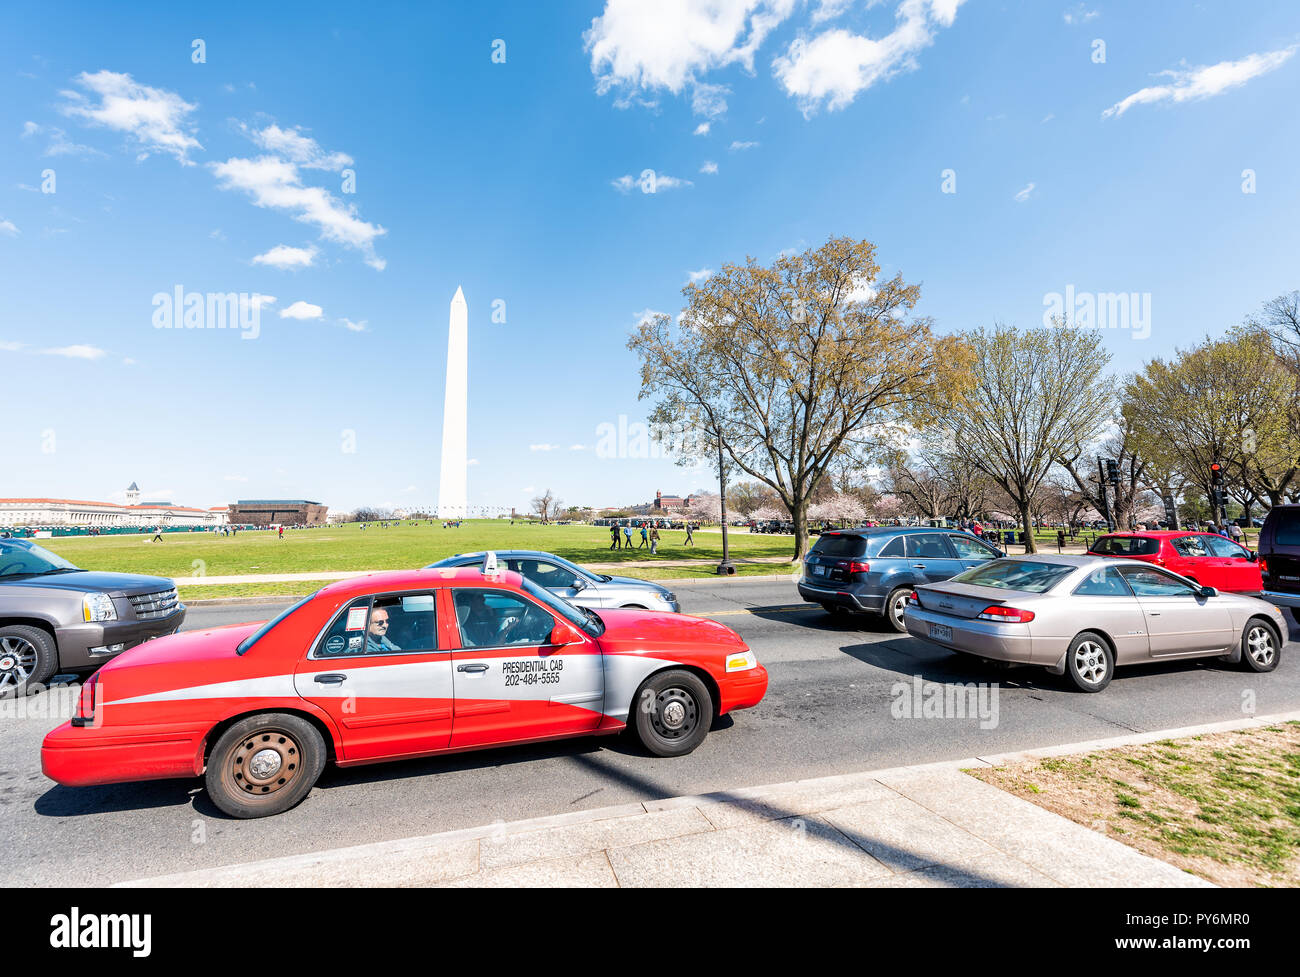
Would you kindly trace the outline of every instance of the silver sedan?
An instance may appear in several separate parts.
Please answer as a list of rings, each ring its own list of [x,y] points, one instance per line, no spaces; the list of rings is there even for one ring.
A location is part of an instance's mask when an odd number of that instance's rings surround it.
[[[604,608],[635,608],[672,612],[680,612],[680,604],[675,594],[664,586],[645,580],[596,573],[555,555],[540,551],[508,550],[496,552],[497,565],[522,574],[526,578],[577,606],[598,610]],[[452,556],[429,566],[434,567],[454,567],[483,563],[486,553],[480,552]]]
[[[1042,665],[1056,675],[1066,674],[1078,690],[1098,693],[1108,685],[1117,666],[1177,659],[1218,657],[1257,672],[1271,672],[1278,664],[1287,629],[1280,611],[1269,603],[1243,595],[1223,594],[1154,565],[1100,556],[1040,555],[1005,557],[966,571],[944,582],[916,587],[903,614],[909,634],[947,649],[997,661]]]

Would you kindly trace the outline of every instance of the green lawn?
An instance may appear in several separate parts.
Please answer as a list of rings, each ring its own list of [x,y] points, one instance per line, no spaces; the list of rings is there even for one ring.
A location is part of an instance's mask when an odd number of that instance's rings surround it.
[[[287,530],[282,541],[273,532],[249,531],[228,538],[206,533],[166,533],[160,543],[150,542],[150,535],[55,538],[36,542],[83,568],[154,574],[171,577],[318,572],[415,568],[461,552],[517,548],[549,551],[579,563],[605,563],[648,560],[720,559],[722,534],[715,532],[698,532],[695,547],[683,547],[684,530],[663,531],[657,558],[650,556],[648,548],[610,551],[608,529],[585,526],[548,526],[492,520],[466,521],[460,529],[442,529],[440,523],[361,530],[354,524],[306,530]],[[788,557],[793,553],[793,538],[732,532],[731,546],[733,558]],[[634,576],[659,575],[641,569]]]

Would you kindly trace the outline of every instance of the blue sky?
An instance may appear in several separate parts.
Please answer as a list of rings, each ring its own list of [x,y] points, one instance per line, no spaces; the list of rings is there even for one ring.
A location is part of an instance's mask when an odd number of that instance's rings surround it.
[[[1105,329],[1117,373],[1239,323],[1269,298],[1300,285],[1300,132],[1292,122],[1300,86],[1300,6],[1290,3],[723,0],[638,4],[586,3],[221,5],[219,13],[195,14],[172,4],[7,6],[0,38],[0,289],[0,366],[6,375],[0,495],[114,499],[133,480],[150,496],[205,506],[248,497],[310,497],[344,509],[361,504],[432,505],[436,500],[448,301],[461,284],[470,308],[470,504],[521,507],[547,486],[569,504],[625,504],[702,487],[708,478],[658,458],[597,457],[598,425],[645,418],[627,335],[645,309],[677,312],[689,274],[850,235],[875,241],[885,272],[923,283],[920,312],[946,332],[1002,322],[1037,325],[1052,292],[1149,294],[1149,331]],[[155,329],[155,294],[183,290],[266,296],[256,340],[229,329]],[[646,169],[658,177],[654,194],[638,186]]]

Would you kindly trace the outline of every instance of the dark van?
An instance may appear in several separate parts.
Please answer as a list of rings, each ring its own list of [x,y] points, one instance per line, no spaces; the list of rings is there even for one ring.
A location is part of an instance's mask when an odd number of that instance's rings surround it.
[[[1278,606],[1290,608],[1293,619],[1300,625],[1300,504],[1276,505],[1267,515],[1261,533],[1258,549],[1259,562],[1264,589],[1263,598]]]

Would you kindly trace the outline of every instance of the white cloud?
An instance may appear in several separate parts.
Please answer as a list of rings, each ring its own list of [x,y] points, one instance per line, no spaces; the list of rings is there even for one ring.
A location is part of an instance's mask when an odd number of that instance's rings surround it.
[[[210,164],[223,189],[239,190],[248,194],[256,206],[288,211],[298,221],[317,226],[323,238],[357,249],[365,255],[366,263],[381,271],[387,262],[374,253],[374,241],[388,232],[382,227],[362,220],[353,205],[345,205],[324,188],[303,185],[297,163],[274,156],[263,156],[256,159],[232,157],[225,162]]]
[[[353,158],[342,152],[325,152],[313,138],[305,135],[299,127],[283,129],[273,123],[260,130],[241,124],[240,128],[243,133],[261,148],[280,157],[284,157],[307,168],[320,169],[337,172],[354,164]]]
[[[319,250],[314,247],[300,248],[284,245],[279,245],[264,253],[256,256],[251,260],[256,264],[261,264],[281,269],[287,269],[307,267],[311,266]]]
[[[832,111],[846,107],[861,92],[902,72],[917,70],[917,53],[932,44],[937,28],[950,27],[963,0],[901,0],[896,10],[896,24],[893,31],[877,40],[839,28],[825,31],[811,38],[801,37],[792,42],[785,53],[773,61],[774,74],[789,95],[796,98],[805,116],[813,115],[823,103]]]
[[[826,21],[838,18],[852,6],[854,0],[818,0],[818,4],[812,15],[812,24],[816,25]]]
[[[647,307],[633,316],[637,325],[647,322],[665,313]]]
[[[626,194],[635,189],[640,189],[643,194],[652,195],[661,191],[693,186],[694,182],[645,169],[640,176],[624,175],[611,181],[611,185],[620,192]]]
[[[1028,200],[1035,188],[1035,183],[1031,182],[1013,196],[1015,200],[1022,203]]]
[[[1054,113],[1049,113],[1042,119],[1040,124],[1044,124],[1051,121],[1055,118]]]
[[[701,136],[708,135],[711,128],[711,123],[707,122],[702,122],[696,126],[693,133],[694,135]]]
[[[61,128],[50,126],[44,127],[28,120],[24,125],[22,136],[28,138],[43,133],[49,135],[50,141],[43,151],[44,156],[81,155],[89,156],[93,155],[102,156],[107,155],[90,146],[73,143],[67,139],[65,131]]]
[[[733,141],[729,148],[731,152],[744,151],[749,149],[758,147],[760,143],[756,141]]]
[[[573,444],[569,446],[569,451],[583,451],[587,449],[587,446],[583,444]]]
[[[557,444],[542,443],[542,444],[529,444],[529,450],[533,452],[547,452],[558,449],[561,447]]]
[[[83,344],[76,344],[68,346],[44,349],[39,352],[43,354],[75,359],[96,360],[106,355],[106,351],[97,347]]]
[[[1094,10],[1088,10],[1082,2],[1070,10],[1063,12],[1063,19],[1066,24],[1071,26],[1084,23],[1090,21],[1098,16],[1098,12]]]
[[[692,271],[688,271],[688,275],[690,283],[697,283],[706,279],[713,274],[713,270],[707,267]]]
[[[97,105],[80,92],[66,90],[60,93],[68,100],[61,108],[62,113],[93,125],[104,126],[133,136],[142,148],[138,158],[142,159],[154,152],[166,152],[184,165],[193,165],[187,153],[203,148],[193,134],[195,128],[189,118],[197,107],[172,92],[136,83],[130,74],[102,70],[94,73],[81,72],[73,81],[99,98]]]
[[[718,172],[718,167],[715,161],[705,161],[701,167],[699,172],[710,175],[716,175]]]
[[[521,489],[520,491],[525,494],[534,492],[536,490],[535,486],[530,485]]]
[[[1244,85],[1254,78],[1274,70],[1290,59],[1300,45],[1293,46],[1272,52],[1252,54],[1237,61],[1225,61],[1214,65],[1163,71],[1158,74],[1172,78],[1172,83],[1144,88],[1128,96],[1102,112],[1102,119],[1121,115],[1135,105],[1171,101],[1175,103],[1205,99]]]
[[[21,233],[16,225],[12,222],[4,218],[0,218],[0,233],[6,234],[11,236],[15,236]]]
[[[479,460],[476,458],[472,458],[467,460],[466,464],[469,466],[475,466],[479,465]]]
[[[277,300],[276,297],[267,295],[260,293],[253,293],[249,299],[251,305],[260,312],[263,306],[274,304]]]
[[[322,307],[299,300],[279,312],[280,318],[291,318],[299,320],[312,320],[321,318],[323,311]]]
[[[0,351],[15,352],[23,348],[25,344],[21,342],[11,341],[0,341]]]
[[[795,10],[796,0],[714,0],[708,4],[690,0],[660,0],[652,4],[637,0],[608,0],[604,10],[584,35],[584,47],[590,54],[597,92],[667,89],[675,95],[691,89],[693,110],[710,118],[725,111],[727,88],[702,82],[700,77],[709,70],[738,63],[752,73],[754,53],[769,33]]]
[[[368,325],[368,320],[362,320],[355,322],[346,318],[341,318],[340,321],[348,331],[359,332],[363,332],[367,331]]]

